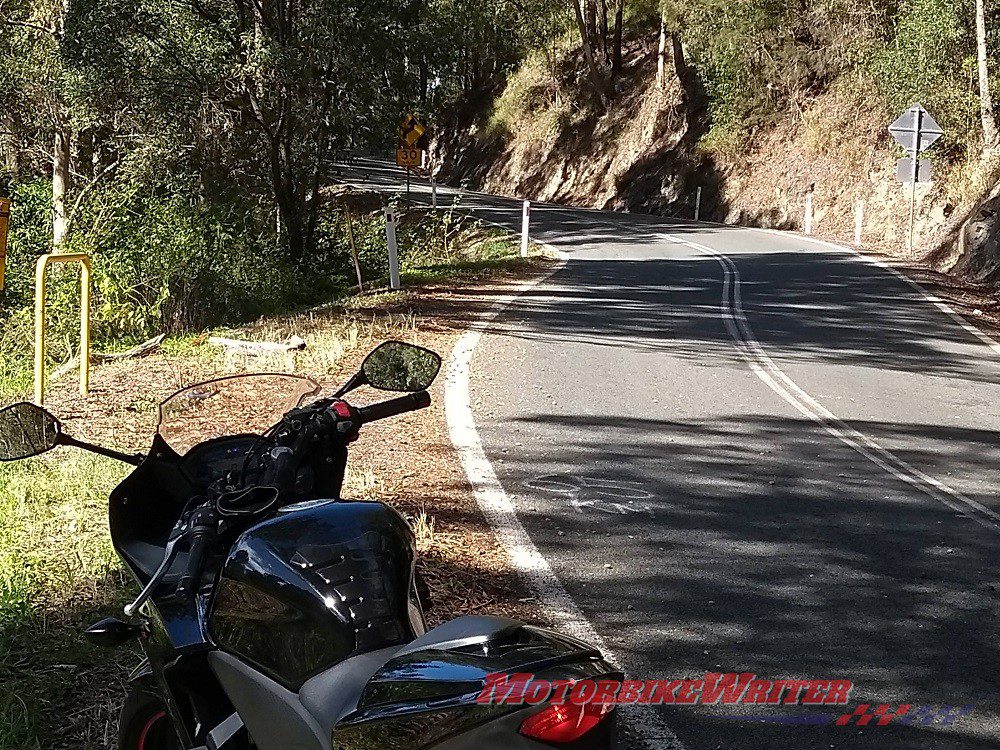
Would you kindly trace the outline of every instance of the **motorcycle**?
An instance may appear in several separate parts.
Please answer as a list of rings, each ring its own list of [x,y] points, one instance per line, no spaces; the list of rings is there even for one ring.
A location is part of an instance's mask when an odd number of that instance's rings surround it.
[[[340,500],[349,447],[366,424],[426,407],[442,360],[433,351],[391,340],[374,349],[353,376],[329,397],[311,379],[283,374],[238,375],[211,380],[178,391],[160,405],[158,429],[147,455],[132,455],[70,437],[56,417],[37,405],[22,401],[0,411],[0,461],[24,459],[61,446],[75,446],[136,467],[109,496],[109,523],[113,546],[142,591],[124,609],[125,619],[108,617],[84,631],[91,642],[112,648],[138,640],[146,657],[131,675],[119,727],[119,750],[370,750],[376,748],[523,749],[557,746],[578,750],[613,747],[617,712],[612,704],[507,703],[476,700],[495,674],[528,673],[549,681],[616,679],[621,675],[590,645],[551,630],[489,615],[461,616],[428,631],[423,620],[429,594],[419,577],[414,534],[403,516],[383,503]],[[343,397],[361,386],[407,394],[368,406],[352,406]]]

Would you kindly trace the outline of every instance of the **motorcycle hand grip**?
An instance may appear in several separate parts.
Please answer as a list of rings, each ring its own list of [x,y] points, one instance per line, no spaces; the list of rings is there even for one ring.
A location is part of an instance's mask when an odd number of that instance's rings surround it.
[[[357,417],[359,422],[363,424],[428,407],[431,402],[430,394],[425,390],[357,409]]]
[[[295,449],[284,446],[280,446],[271,450],[270,455],[272,460],[271,469],[271,484],[280,490],[285,488],[294,478],[294,469],[293,460],[295,456]]]
[[[176,596],[181,597],[187,597],[193,594],[196,589],[201,576],[205,556],[211,547],[215,536],[214,530],[207,528],[201,528],[193,532],[187,562],[187,567],[185,573],[179,581],[176,588]]]

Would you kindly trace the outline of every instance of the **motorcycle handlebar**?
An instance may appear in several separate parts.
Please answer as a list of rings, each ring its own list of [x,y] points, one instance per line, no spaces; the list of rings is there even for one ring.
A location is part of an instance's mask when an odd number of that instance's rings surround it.
[[[196,589],[201,576],[205,556],[210,551],[215,539],[216,532],[214,518],[207,512],[204,518],[193,519],[192,530],[190,536],[190,546],[185,573],[179,581],[176,588],[176,596],[181,597],[187,597],[193,594]]]
[[[414,393],[357,409],[357,417],[360,424],[364,424],[391,417],[408,412],[428,407],[431,403],[431,398],[427,390]]]

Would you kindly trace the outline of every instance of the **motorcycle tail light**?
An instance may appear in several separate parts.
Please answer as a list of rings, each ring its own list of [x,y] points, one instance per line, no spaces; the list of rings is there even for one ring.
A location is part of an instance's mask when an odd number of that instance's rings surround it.
[[[587,703],[583,705],[567,704],[553,704],[524,720],[519,730],[522,735],[545,742],[556,743],[566,743],[576,741],[597,726],[601,721],[615,706],[610,703]]]

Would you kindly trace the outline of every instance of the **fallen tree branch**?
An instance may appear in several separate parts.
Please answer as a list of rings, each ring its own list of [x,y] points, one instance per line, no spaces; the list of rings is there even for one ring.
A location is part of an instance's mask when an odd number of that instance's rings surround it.
[[[208,339],[208,343],[228,348],[260,353],[265,352],[286,352],[306,349],[306,341],[294,335],[284,342],[267,342],[232,339],[213,336]]]
[[[165,334],[161,334],[123,352],[104,353],[92,352],[90,358],[92,363],[100,363],[147,356],[158,349],[165,338]],[[49,382],[54,382],[79,367],[80,355],[75,355],[57,367],[48,377]]]
[[[109,353],[93,353],[92,359],[100,362],[113,361],[146,356],[159,348],[165,338],[165,334],[160,334],[142,343],[123,352]]]

